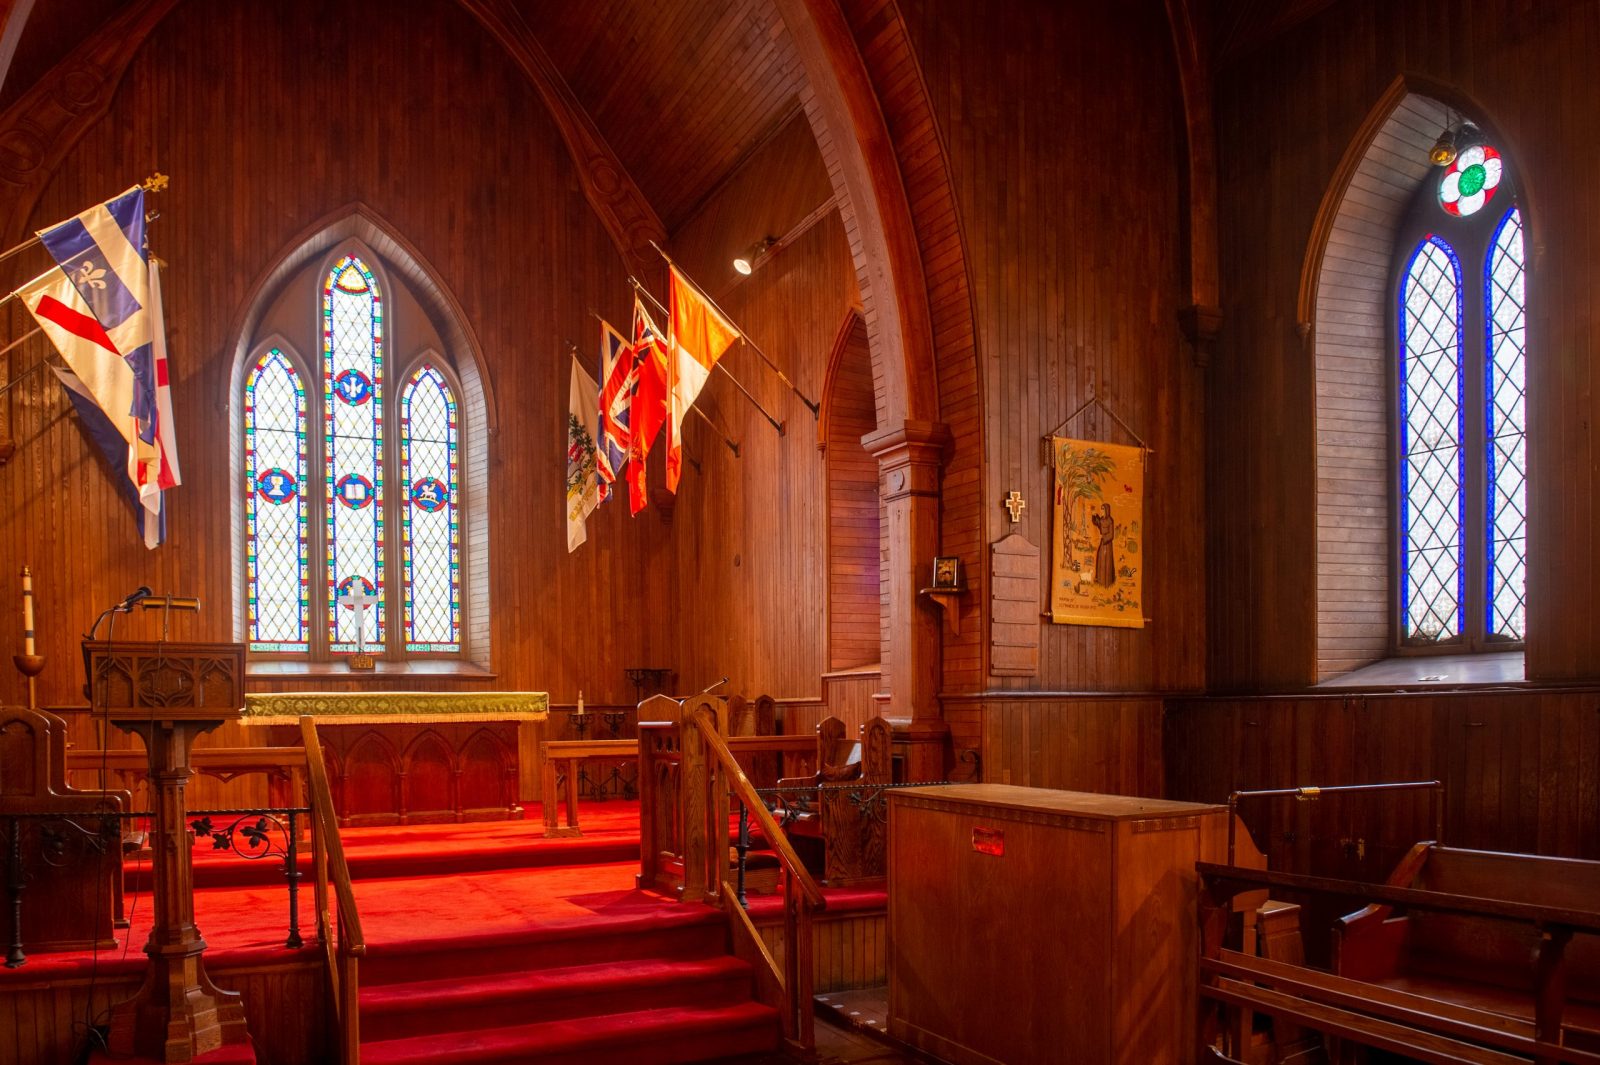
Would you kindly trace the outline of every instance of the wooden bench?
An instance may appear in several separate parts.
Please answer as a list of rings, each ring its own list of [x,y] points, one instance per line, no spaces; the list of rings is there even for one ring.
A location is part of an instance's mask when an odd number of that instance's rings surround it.
[[[1385,885],[1200,863],[1201,997],[1231,1010],[1251,1010],[1319,1031],[1332,1039],[1335,1065],[1361,1061],[1357,1047],[1371,1047],[1442,1065],[1600,1064],[1600,1044],[1593,1042],[1595,950],[1600,938],[1600,895],[1595,894],[1597,863],[1453,850],[1419,843]],[[1228,918],[1237,895],[1262,888],[1324,904],[1336,900],[1369,905],[1340,922],[1337,972],[1331,973],[1225,949]],[[1201,1047],[1209,1047],[1227,1026],[1205,1013]]]
[[[1560,966],[1557,982],[1565,989],[1548,989],[1546,1039],[1560,1032],[1566,1044],[1600,1053],[1600,935],[1576,934],[1554,958],[1550,933],[1535,926],[1481,916],[1420,911],[1397,916],[1393,906],[1370,905],[1339,920],[1335,926],[1333,966],[1337,975],[1487,1012],[1517,1021],[1516,1028],[1533,1031],[1545,966]],[[1600,910],[1600,862],[1452,848],[1427,843],[1415,846],[1397,866],[1386,883],[1468,898],[1515,901],[1563,909]]]

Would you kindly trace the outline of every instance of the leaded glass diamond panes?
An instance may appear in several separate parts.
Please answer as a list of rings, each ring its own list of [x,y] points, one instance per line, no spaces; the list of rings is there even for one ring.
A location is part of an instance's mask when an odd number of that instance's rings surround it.
[[[306,394],[299,374],[281,350],[273,348],[258,358],[247,375],[244,390],[244,481],[246,529],[247,636],[251,649],[261,651],[305,652],[309,646],[309,568],[306,490],[307,485]]]
[[[1526,328],[1525,258],[1521,216],[1514,206],[1499,223],[1486,263],[1485,282],[1488,351],[1485,362],[1487,461],[1487,621],[1490,634],[1521,640],[1525,634],[1526,509],[1525,400]]]
[[[460,610],[458,492],[458,440],[457,403],[449,385],[439,369],[425,365],[412,374],[402,391],[399,418],[403,490],[402,539],[404,574],[404,629],[408,652],[454,652],[459,650]]]
[[[383,308],[378,286],[370,268],[356,256],[346,254],[326,275],[322,290],[325,474],[328,618],[333,651],[353,651],[357,646],[359,612],[339,607],[339,594],[355,586],[377,595],[380,606],[364,611],[364,643],[369,650],[382,644],[384,627],[381,603],[384,592],[383,537]]]
[[[1401,601],[1403,637],[1430,642],[1456,638],[1464,628],[1464,420],[1461,355],[1462,290],[1460,268],[1452,249],[1438,237],[1430,235],[1417,245],[1401,290],[1400,431],[1399,463],[1401,518]]]

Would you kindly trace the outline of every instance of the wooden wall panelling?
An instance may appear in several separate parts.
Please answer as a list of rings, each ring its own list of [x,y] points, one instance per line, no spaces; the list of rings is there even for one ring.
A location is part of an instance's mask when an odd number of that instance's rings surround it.
[[[714,374],[697,404],[740,444],[736,458],[709,427],[691,420],[685,432],[686,449],[701,465],[686,465],[674,515],[677,595],[696,618],[679,666],[679,689],[692,692],[727,675],[731,691],[766,691],[781,699],[820,697],[822,674],[828,670],[826,455],[818,449],[812,414],[753,353],[735,346],[722,362],[788,428],[781,437],[722,374]],[[798,114],[729,178],[672,239],[675,257],[808,396],[821,397],[840,324],[856,304],[855,284],[842,224],[831,211],[780,250],[763,258],[752,275],[739,281],[730,264],[734,255],[765,235],[783,236],[831,195],[826,173],[807,124]]]
[[[824,398],[820,445],[825,451],[827,506],[827,550],[829,670],[839,670],[878,664],[881,658],[882,512],[877,461],[863,447],[860,440],[877,428],[865,321],[853,310],[847,314],[834,347]]]
[[[1525,180],[1530,255],[1528,676],[1543,681],[1593,677],[1600,626],[1590,606],[1600,594],[1600,553],[1594,549],[1600,479],[1572,459],[1593,451],[1597,421],[1592,352],[1600,217],[1590,207],[1590,189],[1570,163],[1570,145],[1583,138],[1600,93],[1584,57],[1600,38],[1600,10],[1585,4],[1519,5],[1473,0],[1463,7],[1438,0],[1414,3],[1337,5],[1285,30],[1272,48],[1255,49],[1223,69],[1216,93],[1226,328],[1211,372],[1207,483],[1240,489],[1213,494],[1206,526],[1211,549],[1210,681],[1216,688],[1248,690],[1307,683],[1314,675],[1315,584],[1312,469],[1314,380],[1295,327],[1299,278],[1316,212],[1342,157],[1373,106],[1401,75],[1430,91],[1448,87],[1504,135]]]
[[[1600,694],[1592,689],[1531,689],[1509,692],[1441,692],[1169,700],[1165,736],[1168,798],[1223,801],[1230,790],[1439,779],[1446,789],[1443,841],[1452,845],[1590,859],[1600,857]],[[1412,796],[1324,798],[1310,804],[1278,801],[1242,804],[1241,813],[1275,868],[1336,875],[1380,876],[1413,841],[1434,835],[1427,798]]]
[[[881,986],[887,982],[887,919],[885,910],[818,915],[813,923],[814,935],[813,953],[814,987],[816,993]],[[784,956],[784,940],[781,915],[758,919],[753,923],[781,970]]]
[[[998,679],[997,689],[1161,691],[1202,686],[1205,618],[1202,455],[1189,444],[1201,434],[1202,379],[1177,324],[1182,281],[1179,178],[1182,114],[1165,8],[1154,1],[1083,9],[1033,5],[997,18],[986,4],[907,1],[899,4],[947,154],[972,294],[976,349],[982,352],[982,427],[961,428],[944,412],[959,440],[969,432],[985,440],[984,462],[960,475],[974,478],[985,545],[1015,529],[1037,545],[1049,542],[1050,482],[1037,442],[1094,390],[1155,449],[1147,481],[1146,605],[1154,623],[1141,631],[1053,625],[1044,629],[1038,677]],[[1109,419],[1083,418],[1073,426],[1078,435],[1122,439]],[[1012,527],[1000,501],[1016,488],[1030,503],[1021,523]],[[981,690],[982,678],[963,689],[950,686],[960,672],[946,638],[946,690]],[[1080,106],[1080,101],[1114,99],[1127,106]]]
[[[946,701],[952,712],[971,705],[982,710],[982,772],[983,782],[1139,796],[1161,797],[1164,785],[1162,767],[1162,705],[1159,697],[1122,696],[1090,697],[994,694]]]
[[[590,543],[569,556],[559,537],[560,466],[566,381],[563,339],[593,336],[590,307],[625,322],[628,291],[617,252],[579,190],[577,176],[543,103],[489,35],[451,3],[423,5],[404,24],[385,17],[384,5],[364,0],[331,21],[306,0],[270,11],[247,6],[211,11],[183,4],[159,24],[134,57],[106,116],[72,147],[28,220],[37,226],[67,217],[158,167],[174,176],[150,240],[164,260],[176,423],[186,483],[172,492],[168,544],[151,553],[138,544],[131,517],[92,455],[53,379],[35,376],[12,392],[18,456],[0,471],[0,573],[33,566],[43,653],[50,661],[40,685],[41,703],[69,703],[78,690],[77,636],[101,609],[138,585],[201,596],[203,611],[181,638],[233,638],[227,416],[230,334],[251,280],[307,225],[354,201],[366,203],[426,256],[478,335],[500,408],[516,426],[484,442],[496,494],[489,508],[494,590],[492,678],[396,677],[364,682],[308,677],[298,685],[352,684],[547,690],[569,701],[580,687],[593,702],[632,701],[626,666],[676,666],[677,626],[630,624],[632,602],[670,602],[674,553],[654,513],[633,521],[616,505],[590,517]],[[27,253],[9,263],[9,284],[40,270],[42,253]],[[498,105],[483,122],[462,124],[454,118],[486,97]],[[202,130],[231,129],[230,151],[220,153]],[[335,77],[303,78],[308,55]],[[290,687],[297,682],[280,677],[251,686]],[[569,624],[580,613],[594,625]],[[595,627],[612,635],[596,644]]]
[[[323,961],[288,958],[283,963],[258,966],[210,966],[211,977],[219,987],[241,993],[250,1032],[263,1060],[279,1065],[316,1065],[327,1060],[332,1046],[321,1004],[325,998]],[[74,1061],[85,1041],[83,1022],[92,1005],[92,1016],[101,1017],[116,1003],[132,997],[140,986],[140,975],[101,975],[96,980],[54,978],[43,984],[13,980],[0,987],[0,1065],[30,1065]]]

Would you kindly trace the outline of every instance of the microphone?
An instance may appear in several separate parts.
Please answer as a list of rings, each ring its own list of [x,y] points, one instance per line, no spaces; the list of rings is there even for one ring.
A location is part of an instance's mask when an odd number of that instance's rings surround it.
[[[151,596],[153,591],[147,586],[141,586],[131,593],[113,609],[123,613],[130,613],[134,605]]]

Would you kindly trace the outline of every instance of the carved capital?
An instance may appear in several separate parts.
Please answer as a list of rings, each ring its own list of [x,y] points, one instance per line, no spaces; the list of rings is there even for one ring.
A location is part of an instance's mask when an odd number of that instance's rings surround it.
[[[1222,328],[1223,314],[1219,307],[1194,304],[1180,309],[1178,313],[1180,326],[1193,348],[1197,365],[1204,367],[1210,364]]]
[[[937,496],[939,492],[939,475],[953,439],[943,423],[906,421],[861,437],[862,446],[878,461],[880,474],[883,480],[883,499],[890,501],[907,496]]]

